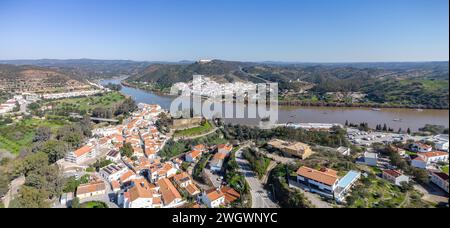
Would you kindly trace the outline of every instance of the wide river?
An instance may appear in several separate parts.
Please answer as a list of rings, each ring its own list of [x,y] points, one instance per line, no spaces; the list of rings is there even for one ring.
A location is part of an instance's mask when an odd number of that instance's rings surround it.
[[[401,127],[404,131],[408,128],[415,131],[427,124],[442,125],[449,128],[449,110],[425,110],[420,112],[413,109],[383,109],[380,111],[374,111],[369,108],[346,108],[324,107],[281,106],[279,108],[279,123],[337,123],[344,124],[347,120],[352,123],[356,123],[367,122],[372,128],[379,124],[386,124],[397,131]],[[121,92],[133,98],[138,103],[158,104],[165,109],[169,109],[174,97],[163,96],[147,91],[123,86]],[[242,124],[255,125],[260,121],[256,119],[246,118],[244,119],[226,119],[227,122]],[[100,83],[103,85],[110,83],[119,84],[121,79],[115,79],[113,80],[105,80]]]

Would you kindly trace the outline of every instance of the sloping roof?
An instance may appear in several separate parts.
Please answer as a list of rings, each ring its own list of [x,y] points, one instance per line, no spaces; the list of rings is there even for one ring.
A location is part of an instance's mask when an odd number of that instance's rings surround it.
[[[385,173],[396,178],[402,176],[403,174],[398,171],[394,170],[384,170],[383,173]]]
[[[125,182],[131,177],[136,174],[132,171],[130,170],[129,170],[125,173],[119,178],[121,183]]]
[[[174,176],[174,181],[179,184],[187,181],[190,181],[190,177],[189,176],[186,172],[183,172]]]
[[[206,194],[208,198],[211,202],[214,201],[215,201],[223,197],[225,197],[225,195],[220,190],[214,189],[210,189],[212,190],[209,190]]]
[[[78,149],[79,150],[74,151],[74,153],[76,157],[80,157],[90,152],[91,152],[92,148],[89,146],[84,146]]]
[[[165,205],[167,205],[171,204],[174,200],[178,199],[182,199],[181,195],[180,194],[176,189],[174,185],[166,178],[164,178],[157,181],[160,188],[161,196],[162,194],[162,199]]]
[[[437,176],[445,181],[449,182],[448,181],[449,179],[449,175],[445,173],[441,172],[433,172],[433,174]]]
[[[220,160],[224,160],[227,156],[226,154],[220,153],[216,153],[213,158],[214,159]]]
[[[80,185],[77,189],[77,195],[85,194],[88,193],[92,193],[100,191],[102,191],[106,190],[106,186],[104,182],[100,181],[98,182],[92,183]]]
[[[200,191],[194,184],[190,184],[186,187],[186,191],[191,195],[195,195],[200,193]]]
[[[320,171],[304,166],[302,168],[301,166],[297,172],[299,176],[305,177],[312,180],[331,186],[335,184],[338,180],[339,179],[336,175],[332,174],[336,171],[332,172],[330,171],[324,172]]]
[[[228,204],[233,202],[239,199],[240,198],[240,194],[232,188],[225,186],[221,188],[221,192],[223,192],[225,197],[225,202]]]
[[[420,153],[419,156],[423,156],[428,158],[435,157],[444,156],[449,154],[445,152],[435,151],[436,152],[432,152]]]
[[[201,150],[194,150],[192,151],[191,151],[190,155],[192,158],[196,158],[200,156],[201,156],[202,152]]]
[[[144,178],[141,178],[141,179],[133,181],[134,185],[132,188],[130,188],[128,192],[129,196],[129,200],[132,202],[138,199],[143,198],[148,199],[153,198],[153,191],[149,184],[148,183]]]

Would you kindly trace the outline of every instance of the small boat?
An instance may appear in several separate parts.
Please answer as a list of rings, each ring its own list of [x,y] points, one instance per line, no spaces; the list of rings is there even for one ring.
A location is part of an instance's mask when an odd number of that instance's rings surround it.
[[[399,118],[392,120],[396,122],[401,122],[403,120],[401,119],[397,119]]]
[[[381,109],[377,108],[373,108],[372,111],[381,111]]]
[[[416,109],[416,111],[421,112],[425,111],[422,109]]]

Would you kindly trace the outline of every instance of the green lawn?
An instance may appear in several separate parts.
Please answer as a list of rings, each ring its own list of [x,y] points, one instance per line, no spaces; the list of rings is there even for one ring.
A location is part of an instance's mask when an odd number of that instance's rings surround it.
[[[196,127],[184,130],[176,131],[174,135],[176,137],[190,137],[199,135],[204,134],[209,132],[214,128],[209,121],[205,121],[205,122],[203,125]]]
[[[118,92],[110,92],[112,93],[102,94],[104,95],[86,97],[78,98],[72,98],[64,99],[53,101],[46,102],[45,104],[53,104],[56,110],[74,110],[78,111],[89,112],[98,107],[103,108],[107,108],[105,109],[111,108],[116,105],[121,101],[125,100],[125,96]]]
[[[34,138],[37,128],[42,126],[46,126],[51,128],[55,134],[58,128],[66,124],[66,122],[62,121],[39,120],[35,119],[26,119],[28,120],[23,120],[15,124],[8,126],[0,126],[0,148],[8,151],[14,154],[18,154],[22,149],[31,146],[33,138]]]
[[[355,187],[351,194],[347,199],[349,205],[346,206],[353,208],[397,208],[401,207],[406,208],[429,207],[430,205],[420,199],[421,197],[419,193],[415,190],[411,190],[406,193],[401,191],[399,187],[392,184],[384,180],[378,178],[370,177],[360,182],[363,182]]]
[[[80,205],[80,208],[109,208],[106,203],[97,201],[90,201],[92,202],[87,202]]]
[[[449,174],[449,165],[445,166],[441,168],[442,172],[447,173],[445,174]]]

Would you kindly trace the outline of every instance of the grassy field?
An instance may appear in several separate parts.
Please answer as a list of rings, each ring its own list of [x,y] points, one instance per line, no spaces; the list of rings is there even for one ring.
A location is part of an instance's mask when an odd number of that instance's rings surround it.
[[[66,122],[62,121],[52,121],[32,119],[26,119],[28,120],[23,120],[15,124],[8,126],[0,126],[0,148],[8,151],[14,154],[18,154],[22,148],[25,148],[30,146],[35,135],[37,127],[46,126],[51,128],[53,132],[56,132],[58,128],[66,124]]]
[[[112,107],[116,105],[121,101],[125,100],[125,96],[124,96],[118,92],[113,92],[97,96],[77,98],[71,98],[58,100],[54,101],[50,101],[45,103],[46,105],[53,104],[56,110],[74,110],[86,112],[89,112],[96,108],[103,108],[107,109]]]
[[[449,174],[449,166],[448,165],[441,168],[442,172],[445,172],[443,173]]]
[[[80,208],[108,208],[108,207],[105,203],[96,201],[90,201],[92,202],[87,202],[80,205]]]
[[[204,134],[209,132],[213,130],[214,127],[213,127],[209,121],[205,121],[205,122],[203,125],[196,127],[184,130],[176,131],[174,135],[176,137],[190,137]]]
[[[392,184],[384,180],[374,177],[369,177],[360,182],[363,182],[356,186],[347,200],[349,204],[348,207],[355,208],[419,208],[432,206],[427,203],[421,200],[421,195],[417,191],[413,190],[406,192],[402,192],[399,187]]]

